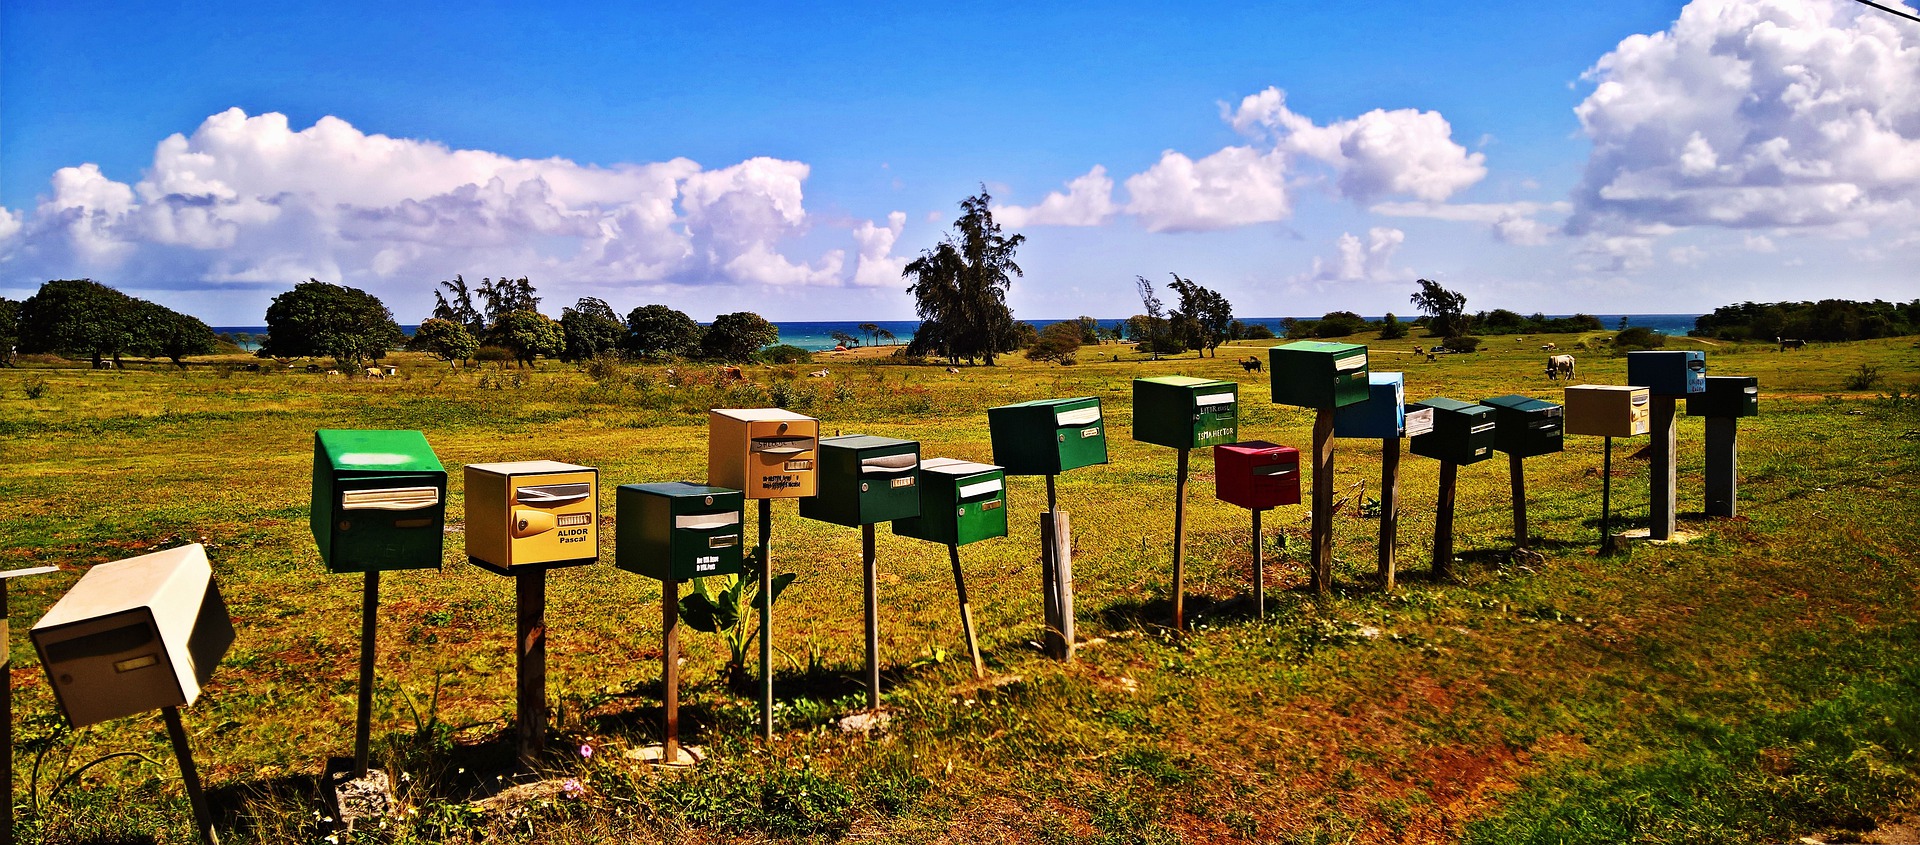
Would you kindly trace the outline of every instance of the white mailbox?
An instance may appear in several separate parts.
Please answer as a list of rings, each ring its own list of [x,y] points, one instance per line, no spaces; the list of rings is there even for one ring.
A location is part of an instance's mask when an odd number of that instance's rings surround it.
[[[234,629],[201,544],[194,544],[92,567],[31,629],[31,637],[63,713],[75,728],[165,707],[191,705],[234,640]]]

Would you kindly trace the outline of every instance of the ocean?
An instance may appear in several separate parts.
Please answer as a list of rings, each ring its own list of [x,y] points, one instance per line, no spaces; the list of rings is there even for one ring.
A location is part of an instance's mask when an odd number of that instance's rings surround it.
[[[871,335],[861,329],[861,321],[774,321],[780,333],[780,342],[812,351],[832,350],[837,344],[834,333],[841,332],[854,337],[863,345],[907,344],[920,322],[916,320],[871,321],[878,330],[891,333],[892,337]],[[1660,334],[1683,335],[1694,328],[1697,314],[1654,314],[1624,315],[1595,315],[1610,329],[1619,327],[1624,319],[1628,326],[1642,326]],[[1262,324],[1281,335],[1284,317],[1240,317],[1241,322],[1249,325]],[[213,327],[216,333],[259,335],[268,332],[265,326],[245,327]],[[1039,329],[1062,320],[1057,318],[1025,320]],[[1098,321],[1102,328],[1111,328],[1123,322],[1125,318],[1106,318]],[[402,330],[410,335],[417,326],[401,325]],[[243,348],[254,349],[258,344],[242,343]],[[1382,316],[1371,316],[1368,320],[1380,320]],[[1317,317],[1301,317],[1293,319],[1317,319]]]

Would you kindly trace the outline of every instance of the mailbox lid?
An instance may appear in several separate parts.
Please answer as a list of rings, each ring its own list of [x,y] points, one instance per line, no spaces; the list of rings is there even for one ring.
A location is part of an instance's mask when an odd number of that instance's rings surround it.
[[[1481,400],[1481,405],[1493,408],[1496,425],[1494,450],[1522,457],[1531,457],[1563,451],[1563,430],[1564,408],[1559,404],[1520,395],[1505,395]]]
[[[1237,382],[1181,376],[1160,376],[1134,379],[1134,440],[1181,449],[1199,448],[1233,442],[1237,438],[1238,386]]]
[[[880,436],[853,434],[819,439],[819,464],[816,496],[800,500],[799,515],[847,526],[875,524],[918,515],[920,510],[918,484],[919,442]]]
[[[682,482],[621,485],[616,491],[615,566],[622,569],[662,580],[684,581],[697,577],[737,574],[742,570],[744,541],[744,492],[728,488]]]
[[[1007,535],[1005,471],[999,466],[951,458],[930,458],[920,462],[921,508],[918,516],[892,522],[894,534],[958,546]]]
[[[339,477],[434,474],[445,479],[445,469],[422,432],[415,430],[318,430],[316,434],[316,471],[324,467]]]
[[[1357,344],[1323,341],[1301,341],[1270,348],[1270,381],[1274,403],[1318,409],[1342,407],[1367,401],[1369,390],[1367,347]]]
[[[1628,385],[1648,388],[1655,395],[1684,395],[1704,392],[1706,375],[1705,352],[1700,350],[1650,350],[1628,352]]]
[[[1074,397],[1035,400],[990,408],[988,416],[994,460],[1008,475],[1051,475],[1085,466],[1108,463],[1105,419],[1098,397]]]
[[[1433,431],[1409,439],[1409,448],[1414,454],[1464,465],[1486,460],[1491,457],[1495,439],[1494,410],[1487,406],[1439,397],[1412,403],[1410,407],[1431,409],[1433,413]]]
[[[1758,393],[1757,378],[1749,376],[1708,376],[1705,380],[1704,393],[1688,396],[1686,400],[1686,411],[1690,416],[1729,417],[1758,416]]]
[[[1334,419],[1334,434],[1335,438],[1388,439],[1403,437],[1405,433],[1404,373],[1399,372],[1368,372],[1368,397],[1365,401],[1336,408]]]

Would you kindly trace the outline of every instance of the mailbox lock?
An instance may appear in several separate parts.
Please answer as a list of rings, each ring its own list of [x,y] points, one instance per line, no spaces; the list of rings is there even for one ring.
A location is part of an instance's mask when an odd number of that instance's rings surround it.
[[[869,488],[869,484],[866,482],[861,482],[861,492],[868,492]]]
[[[710,495],[704,497],[704,504],[710,507],[713,503],[713,497]]]
[[[344,531],[350,530],[351,526],[351,520],[342,520],[339,524],[339,530]]]
[[[777,431],[780,433],[785,433],[789,428],[789,424],[786,422],[779,423]]]

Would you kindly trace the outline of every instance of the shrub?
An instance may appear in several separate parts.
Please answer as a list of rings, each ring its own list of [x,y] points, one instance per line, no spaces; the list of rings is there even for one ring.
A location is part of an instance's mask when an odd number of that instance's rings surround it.
[[[1623,354],[1628,351],[1655,349],[1665,345],[1667,338],[1645,327],[1631,327],[1616,334],[1612,342],[1615,354]]]
[[[1316,337],[1319,321],[1311,320],[1296,320],[1287,325],[1286,329],[1285,338],[1289,340],[1307,340]]]
[[[1445,338],[1444,345],[1446,349],[1456,352],[1475,352],[1483,340],[1476,336],[1453,336]]]
[[[619,378],[621,374],[621,363],[619,355],[611,350],[602,350],[587,361],[584,371],[597,382],[606,383]]]
[[[482,346],[474,354],[475,360],[481,363],[511,363],[515,361],[514,355],[511,351],[499,346]]]
[[[1849,390],[1870,390],[1875,388],[1882,382],[1883,377],[1878,366],[1861,364],[1856,371],[1845,378],[1844,387]]]
[[[1065,364],[1072,363],[1076,352],[1082,344],[1082,334],[1078,323],[1051,323],[1026,350],[1025,355],[1031,361],[1055,361]]]
[[[1276,337],[1270,327],[1262,323],[1256,323],[1246,326],[1241,335],[1242,339],[1254,340],[1265,339],[1272,339]]]
[[[1385,316],[1379,335],[1381,340],[1393,340],[1407,338],[1409,331],[1407,324],[1400,322],[1394,314],[1388,312]]]
[[[772,364],[807,364],[812,362],[811,353],[805,349],[789,344],[778,344],[762,350],[755,355],[756,359],[762,362]]]

